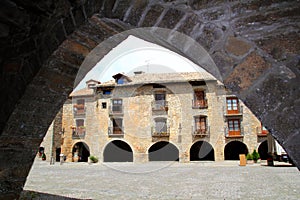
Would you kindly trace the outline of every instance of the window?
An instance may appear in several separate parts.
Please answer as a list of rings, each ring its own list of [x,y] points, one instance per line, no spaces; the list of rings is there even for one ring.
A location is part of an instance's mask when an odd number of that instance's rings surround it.
[[[77,119],[76,122],[76,126],[77,128],[81,128],[84,127],[84,120],[82,119]]]
[[[198,107],[203,108],[207,107],[207,102],[205,98],[205,92],[202,90],[195,90],[194,93],[193,107]]]
[[[156,118],[155,121],[155,132],[158,133],[167,133],[167,119],[165,118]]]
[[[206,116],[199,116],[195,117],[195,130],[196,132],[200,132],[202,133],[206,132],[207,128],[206,121]]]
[[[106,102],[102,102],[102,109],[106,109],[107,107],[107,103]]]
[[[77,131],[73,130],[73,136],[84,136],[85,134],[85,132],[84,119],[77,119],[76,122],[76,130]]]
[[[85,100],[83,99],[79,99],[78,101],[77,99],[77,104],[80,105],[84,105],[85,104]]]
[[[243,136],[243,127],[241,126],[240,119],[228,119],[228,128],[226,128],[226,133],[225,131],[226,137],[234,136],[241,137]]]
[[[156,93],[155,96],[155,101],[165,101],[166,97],[165,93]]]
[[[229,114],[232,113],[238,113],[239,109],[238,108],[238,99],[234,97],[232,98],[227,98],[227,110]]]
[[[158,106],[163,107],[165,106],[166,94],[164,93],[157,93],[154,95],[155,101],[155,105]]]
[[[239,131],[240,129],[240,121],[237,119],[232,119],[228,120],[228,125],[229,131]]]
[[[123,134],[123,129],[122,131],[123,127],[123,119],[121,118],[115,118],[117,119],[112,119],[113,125],[113,134]]]
[[[75,102],[77,103],[73,106],[74,112],[74,114],[77,115],[84,114],[85,112],[85,100],[83,99],[79,99]]]
[[[122,102],[123,104],[122,99],[113,99],[112,102],[112,111],[115,112],[120,112],[121,114],[122,110]]]
[[[262,125],[261,126],[261,134],[263,135],[267,135],[268,134],[268,130]]]
[[[121,78],[117,80],[117,84],[124,84],[125,82],[124,83],[124,78]]]
[[[111,90],[103,90],[103,95],[110,95],[111,94]]]

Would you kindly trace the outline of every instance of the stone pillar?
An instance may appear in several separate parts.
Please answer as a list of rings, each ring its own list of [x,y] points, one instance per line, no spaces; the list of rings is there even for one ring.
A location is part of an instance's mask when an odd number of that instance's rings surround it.
[[[182,163],[186,163],[190,162],[189,156],[190,157],[188,152],[181,152],[180,150],[179,155],[179,162]]]
[[[134,163],[145,163],[149,162],[149,154],[147,153],[134,153],[133,155],[133,159]]]

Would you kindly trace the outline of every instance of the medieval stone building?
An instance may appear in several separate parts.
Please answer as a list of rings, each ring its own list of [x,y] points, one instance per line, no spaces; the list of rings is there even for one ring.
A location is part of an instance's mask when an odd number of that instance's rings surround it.
[[[103,83],[93,80],[87,81],[86,88],[73,92],[63,107],[62,127],[64,131],[61,151],[66,157],[67,162],[87,161],[90,155],[98,157],[100,162],[119,162],[123,161],[136,162],[161,161],[159,160],[185,162],[201,160],[210,160],[214,161],[227,160],[235,160],[239,158],[239,154],[251,152],[255,149],[259,150],[263,157],[267,150],[266,133],[262,127],[260,122],[240,100],[226,91],[223,84],[206,72],[152,74],[137,72],[132,77],[121,74],[113,76],[114,80]]]

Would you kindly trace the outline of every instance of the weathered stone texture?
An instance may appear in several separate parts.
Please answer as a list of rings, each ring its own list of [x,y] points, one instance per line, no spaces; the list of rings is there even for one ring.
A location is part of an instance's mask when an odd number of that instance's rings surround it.
[[[230,53],[236,56],[242,56],[246,54],[246,53],[250,51],[251,45],[245,42],[234,37],[229,37],[226,44],[225,49]]]
[[[257,54],[257,53],[253,52],[249,56],[248,55],[244,61],[234,68],[229,77],[225,80],[225,84],[227,84],[234,91],[242,91],[248,88],[252,85],[253,85],[256,80],[266,71],[271,67],[270,64],[265,61],[266,60]]]
[[[164,11],[164,7],[163,7],[159,5],[153,5],[155,6],[151,6],[151,7],[148,11],[143,20],[143,21],[138,22],[140,23],[138,24],[143,27],[150,27],[154,26],[157,22],[159,18],[163,12]]]
[[[234,50],[235,54],[226,53],[225,47],[229,37],[235,37],[250,45],[251,49],[264,59],[267,65],[272,67],[272,75],[260,75],[261,71],[253,74],[261,77],[251,79],[246,75],[247,70],[239,71],[241,83],[245,80],[247,84],[241,88],[229,85],[245,102],[257,116],[261,118],[273,134],[290,154],[295,163],[299,168],[299,145],[283,140],[293,141],[299,136],[297,120],[288,120],[284,122],[285,126],[279,125],[275,126],[276,119],[296,119],[299,115],[298,102],[294,100],[299,98],[299,92],[297,88],[299,84],[299,35],[299,13],[300,3],[295,1],[231,1],[227,2],[219,1],[133,1],[127,4],[122,4],[122,14],[114,16],[120,17],[119,21],[103,27],[99,30],[87,20],[93,13],[98,13],[97,17],[111,17],[115,8],[115,13],[118,9],[115,3],[128,1],[97,1],[93,0],[85,1],[45,1],[37,2],[13,0],[3,0],[1,4],[0,25],[1,29],[0,40],[0,63],[1,67],[0,74],[1,106],[0,133],[7,132],[14,134],[12,130],[19,130],[23,121],[35,120],[28,116],[48,114],[45,118],[53,118],[68,95],[71,91],[70,85],[78,68],[74,67],[64,71],[67,78],[63,83],[68,85],[55,86],[63,77],[58,73],[52,73],[43,69],[44,77],[35,78],[43,64],[48,65],[47,60],[63,41],[76,29],[86,29],[80,31],[84,37],[89,38],[89,45],[95,41],[95,45],[115,34],[125,27],[122,19],[130,26],[152,26],[161,21],[169,21],[164,18],[167,10],[171,8],[193,16],[191,20],[188,16],[185,24],[182,20],[182,26],[176,26],[177,30],[187,33],[205,47],[207,51],[216,56],[216,63],[225,63],[226,66],[218,65],[223,78],[228,78],[236,66],[241,66],[245,59],[235,56],[239,52]],[[20,106],[28,107],[22,103],[22,95],[27,100],[31,98],[37,100],[41,98],[45,109],[39,108],[22,116]],[[34,134],[37,129],[44,134],[52,119],[47,119],[39,124],[44,128],[29,127],[26,130]],[[83,57],[71,61],[72,57],[65,53],[71,64],[79,64]],[[270,102],[277,109],[268,110],[265,102]],[[44,83],[53,81],[46,76],[59,76],[54,83]],[[25,93],[26,88],[36,86],[29,95]],[[190,51],[181,51],[182,55],[189,57]],[[172,50],[179,51],[172,45],[164,45]],[[166,27],[172,27],[177,22],[173,21],[171,26],[166,23]],[[147,39],[157,44],[158,39]],[[36,149],[36,143],[32,143],[31,148]],[[119,27],[118,31],[110,29],[112,27]],[[28,153],[29,158],[26,162],[31,162],[31,157]],[[274,98],[284,96],[284,100]],[[53,94],[52,90],[62,93]],[[273,93],[278,95],[264,95],[264,94]],[[290,127],[290,131],[286,131],[285,127]],[[87,24],[83,27],[79,27],[83,23]],[[270,118],[262,117],[262,113]],[[64,69],[70,67],[61,65]],[[34,94],[40,92],[39,96]],[[92,45],[88,49],[93,49]],[[16,131],[16,135],[21,134]],[[181,29],[189,29],[185,31]]]
[[[240,104],[244,107],[243,111],[241,125],[243,126],[244,136],[240,138],[229,138],[225,137],[224,127],[227,127],[227,119],[224,115],[226,104],[226,93],[224,88],[215,81],[210,81],[204,86],[196,86],[192,87],[188,82],[179,83],[165,83],[166,89],[155,89],[150,85],[146,85],[137,87],[133,86],[121,86],[116,88],[110,96],[103,96],[102,94],[87,96],[75,95],[65,103],[63,108],[62,129],[66,130],[64,136],[64,142],[62,145],[62,151],[67,157],[67,162],[74,161],[72,152],[74,145],[79,142],[83,142],[87,145],[91,155],[99,157],[99,162],[103,162],[104,151],[107,144],[115,140],[121,140],[129,144],[132,149],[134,158],[134,162],[148,162],[149,148],[158,141],[167,141],[175,145],[179,151],[179,162],[190,162],[190,150],[192,145],[199,141],[205,141],[212,145],[215,152],[214,155],[216,161],[224,160],[224,148],[229,142],[236,141],[240,141],[246,144],[249,152],[257,150],[261,142],[265,141],[266,137],[258,139],[257,130],[261,128],[261,123],[245,105],[241,101]],[[192,136],[193,128],[195,125],[194,117],[200,115],[207,116],[207,125],[210,131],[209,137],[204,137]],[[153,137],[151,132],[155,126],[154,119],[162,117],[167,119],[167,125],[170,129],[170,136],[166,137]],[[166,92],[166,99],[168,102],[168,112],[164,111],[160,112],[152,110],[152,103],[154,100],[154,93],[162,90]],[[208,109],[192,109],[192,101],[195,89],[201,89],[205,91],[208,102]],[[107,131],[112,125],[111,118],[123,118],[122,122],[124,135],[118,136],[110,136]],[[72,131],[71,126],[76,127],[76,119],[84,119],[85,128],[86,132],[84,137],[77,139],[72,137]],[[123,115],[111,114],[112,99],[122,99],[123,111]],[[78,116],[74,114],[73,107],[79,99],[84,99],[86,111],[84,116]],[[102,107],[102,103],[106,103],[107,107]]]

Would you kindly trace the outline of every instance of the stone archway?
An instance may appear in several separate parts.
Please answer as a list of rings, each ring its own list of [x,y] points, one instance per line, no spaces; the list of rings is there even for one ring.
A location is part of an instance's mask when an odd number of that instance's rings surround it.
[[[197,141],[191,146],[190,151],[190,161],[215,161],[214,150],[212,146],[212,145],[205,141]]]
[[[1,143],[1,170],[5,173],[0,181],[4,189],[0,191],[7,197],[13,197],[20,192],[31,166],[38,147],[49,125],[73,88],[73,84],[77,71],[87,54],[98,44],[107,38],[130,27],[162,27],[189,35],[206,48],[211,54],[219,69],[227,87],[243,100],[246,104],[263,123],[291,157],[296,165],[300,168],[299,124],[295,123],[299,115],[297,108],[299,104],[299,43],[298,24],[300,4],[292,1],[270,2],[257,3],[257,1],[243,3],[239,1],[208,3],[197,1],[188,1],[182,4],[171,1],[112,1],[101,0],[79,1],[45,1],[34,4],[30,1],[21,1],[3,0],[0,6],[3,10],[1,18],[2,22],[0,39],[2,47],[0,63],[1,67],[1,84],[0,109],[3,113],[0,121]],[[188,45],[194,41],[189,41],[184,44],[179,43],[174,46],[182,49],[183,55],[193,54]],[[16,171],[22,171],[14,177],[8,176]],[[269,31],[265,24],[269,24],[273,31]],[[169,35],[167,41],[174,39],[173,35]],[[98,16],[90,18],[95,12]],[[7,181],[5,177],[10,177]]]
[[[260,157],[262,160],[266,160],[269,156],[268,155],[268,147],[267,140],[264,141],[260,144],[258,148],[258,152],[260,156]]]
[[[90,151],[88,145],[86,143],[82,142],[78,142],[75,144],[74,145],[72,149],[72,158],[73,162],[88,162],[88,159],[90,155]]]
[[[227,160],[239,160],[239,154],[243,154],[247,155],[248,151],[248,149],[246,145],[242,142],[238,141],[232,141],[227,144],[226,145],[224,149],[224,159]]]
[[[149,161],[179,161],[179,152],[178,148],[174,145],[170,143],[165,141],[161,141],[154,144],[149,148],[148,153],[149,157]]]
[[[105,147],[103,155],[104,159],[103,161],[106,162],[133,162],[133,152],[130,146],[125,142],[121,140],[113,140]]]
[[[55,151],[56,159],[55,157],[56,162],[59,162],[60,160],[61,148],[56,148],[56,153]]]

